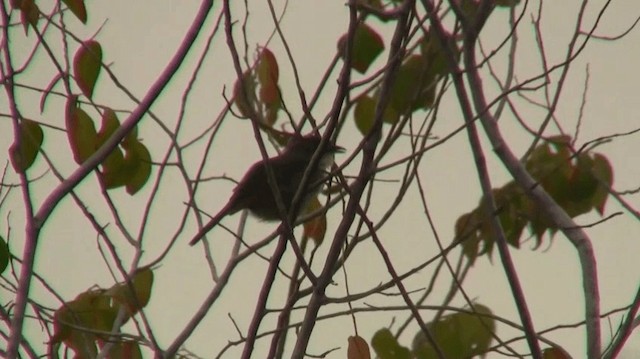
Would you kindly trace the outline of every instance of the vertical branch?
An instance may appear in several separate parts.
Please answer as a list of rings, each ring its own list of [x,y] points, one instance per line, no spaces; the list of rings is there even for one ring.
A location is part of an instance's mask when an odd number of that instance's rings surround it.
[[[18,285],[15,305],[11,322],[11,329],[6,352],[7,358],[14,358],[18,356],[19,347],[22,340],[22,330],[26,313],[26,305],[28,301],[28,294],[33,272],[35,258],[37,234],[34,218],[34,210],[32,204],[28,178],[26,174],[26,170],[18,171],[23,201],[25,208],[25,241]],[[9,27],[9,18],[5,2],[1,2],[0,7],[0,16],[3,38],[1,50],[4,54],[4,64],[6,68],[2,68],[2,77],[13,124],[15,145],[19,152],[21,138],[20,133],[20,116],[14,92],[15,72],[13,68],[10,52]]]
[[[533,358],[541,358],[541,351],[523,290],[511,257],[505,234],[499,219],[494,213],[498,212],[486,163],[485,158],[474,121],[474,116],[470,98],[463,81],[463,72],[458,66],[454,56],[449,46],[449,41],[443,27],[434,10],[434,6],[427,0],[421,0],[430,16],[432,27],[435,31],[445,53],[449,67],[452,71],[452,76],[457,95],[467,128],[467,133],[474,158],[483,195],[483,205],[487,219],[495,236],[498,249],[503,267],[526,334],[527,341]],[[483,6],[476,17],[473,25],[464,26],[464,51],[465,71],[478,71],[474,53],[477,36],[489,13],[488,7]],[[471,84],[471,98],[476,99],[482,91],[482,84]],[[488,112],[487,104],[483,107],[476,106],[475,111],[481,115]]]
[[[595,255],[590,241],[586,233],[553,199],[531,176],[523,165],[515,156],[504,140],[497,125],[497,120],[488,112],[489,107],[486,100],[480,75],[475,60],[475,44],[478,34],[477,29],[472,29],[473,33],[467,34],[465,41],[464,58],[468,81],[473,90],[471,94],[474,106],[483,127],[497,155],[516,181],[532,199],[549,217],[577,249],[582,268],[585,305],[585,315],[587,326],[587,352],[589,358],[599,358],[601,345],[599,293]],[[528,333],[528,337],[534,333]]]
[[[349,198],[343,218],[336,231],[332,242],[327,254],[321,274],[319,275],[304,316],[291,357],[297,359],[303,358],[321,306],[324,304],[326,287],[330,284],[336,264],[358,209],[360,200],[375,168],[374,156],[382,129],[382,119],[389,100],[389,95],[395,80],[395,76],[403,58],[403,41],[407,33],[408,21],[414,2],[407,0],[401,5],[395,31],[391,43],[387,66],[374,116],[374,123],[363,144],[363,158],[358,175],[349,189]],[[354,1],[349,3],[350,11],[350,21],[345,50],[345,59],[339,82],[339,86],[332,110],[332,122],[339,117],[343,100],[347,94],[349,83],[351,49],[357,20],[357,14]]]
[[[127,119],[101,147],[66,179],[49,194],[36,214],[27,216],[26,241],[14,312],[11,337],[8,344],[7,357],[12,358],[17,356],[22,330],[31,279],[33,274],[32,269],[35,259],[38,233],[62,198],[71,192],[75,186],[99,165],[138,123],[164,89],[184,60],[209,13],[213,0],[203,0],[195,18],[181,45],[166,68],[151,87],[147,94],[138,106]],[[5,47],[5,56],[9,59],[8,17],[4,1],[1,6]],[[28,192],[25,192],[25,205],[29,206],[29,199]],[[12,81],[7,81],[4,86],[11,86]],[[16,103],[10,99],[10,103]],[[16,111],[16,120],[18,115]]]

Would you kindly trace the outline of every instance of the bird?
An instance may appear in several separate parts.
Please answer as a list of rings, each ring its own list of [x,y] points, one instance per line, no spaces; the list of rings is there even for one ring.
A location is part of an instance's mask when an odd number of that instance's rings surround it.
[[[192,247],[200,240],[226,216],[245,209],[262,221],[275,221],[281,219],[275,195],[269,183],[267,169],[264,161],[258,161],[250,167],[234,189],[229,200],[192,239],[189,243]],[[291,135],[289,141],[281,153],[266,160],[273,173],[278,190],[287,213],[291,210],[291,205],[307,169],[322,139],[318,134],[313,133],[305,136],[298,134]],[[331,165],[335,153],[345,151],[342,147],[329,142],[325,147],[315,169],[311,171],[304,190],[301,194],[298,208],[302,209],[319,192],[326,175],[326,169]]]

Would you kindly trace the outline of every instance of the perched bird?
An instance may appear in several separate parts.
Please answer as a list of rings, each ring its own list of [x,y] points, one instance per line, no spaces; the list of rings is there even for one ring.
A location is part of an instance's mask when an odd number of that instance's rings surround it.
[[[269,183],[267,171],[264,161],[259,161],[252,165],[235,188],[228,202],[193,238],[189,244],[194,245],[210,230],[218,224],[223,217],[247,208],[252,214],[264,221],[275,221],[281,219],[275,196]],[[288,214],[295,195],[314,154],[321,142],[321,136],[314,134],[303,136],[297,134],[292,136],[281,154],[267,159],[268,164],[272,171],[283,203]],[[326,175],[326,169],[332,164],[334,153],[343,151],[342,147],[327,143],[315,169],[311,171],[304,191],[302,192],[298,208],[303,209],[306,205],[318,192]]]

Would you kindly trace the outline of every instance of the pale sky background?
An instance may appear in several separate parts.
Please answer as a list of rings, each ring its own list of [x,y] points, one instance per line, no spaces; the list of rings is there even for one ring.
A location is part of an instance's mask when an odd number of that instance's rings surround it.
[[[128,89],[141,98],[174,53],[199,4],[195,1],[88,1],[90,19],[86,27],[71,22],[71,29],[88,39],[106,22],[95,38],[102,43],[104,58]],[[556,116],[572,134],[578,116],[587,63],[591,74],[579,145],[597,137],[636,129],[639,125],[638,102],[640,31],[636,28],[627,37],[615,42],[592,40],[574,65]],[[556,235],[551,243],[547,236],[541,249],[533,251],[533,240],[512,253],[537,330],[580,321],[583,316],[582,288],[576,251],[562,235]],[[38,270],[61,295],[70,299],[93,285],[110,287],[112,280],[96,248],[95,236],[73,203],[67,198],[56,210],[41,235]],[[161,345],[168,345],[194,313],[212,286],[201,247],[190,248],[186,243],[195,231],[193,221],[155,274],[154,293],[147,311]],[[465,132],[426,154],[419,170],[426,187],[426,197],[442,242],[450,243],[456,218],[476,207],[480,191]],[[337,40],[346,29],[348,14],[343,1],[291,0],[281,27],[289,42],[309,99],[334,54]],[[640,225],[626,213],[588,230],[597,255],[603,313],[629,304],[640,282]],[[248,327],[266,266],[265,260],[251,259],[232,278],[233,283],[185,345],[203,358],[211,358],[229,341],[239,338],[228,315],[232,316],[242,331]],[[228,96],[235,79],[223,34],[219,33],[200,73],[186,110],[186,128],[179,141],[186,142],[214,121],[224,103],[221,94],[225,85]],[[414,186],[392,219],[378,232],[400,273],[437,252]],[[228,175],[239,179],[247,167],[259,158],[249,122],[229,118],[224,124],[204,176]],[[466,293],[504,318],[520,322],[496,251],[493,263],[481,257],[464,283]],[[175,233],[186,199],[182,183],[177,182],[174,192],[168,184],[150,217],[143,263],[153,260]],[[575,22],[579,1],[545,2],[542,27],[548,59],[553,65],[563,59]],[[638,188],[640,142],[636,134],[597,148],[613,162],[616,191]],[[370,288],[390,278],[375,247],[370,242],[358,248],[347,266],[351,293]],[[342,347],[327,358],[345,358],[347,337],[354,334],[350,316],[317,323],[308,351],[316,355],[334,347]],[[171,124],[176,120],[184,87],[204,44],[204,35],[175,79],[152,108],[162,121]],[[602,19],[597,35],[616,36],[628,28],[640,14],[640,2],[620,0],[613,1]],[[519,81],[539,73],[539,58],[528,13],[524,18],[520,38],[517,73]],[[248,31],[250,57],[257,45],[264,45],[273,27],[266,6],[252,4]],[[368,342],[375,331],[397,320],[392,330],[406,319],[406,311],[356,315],[359,332]],[[269,45],[280,62],[281,85],[295,118],[300,114],[291,70],[277,38]],[[127,215],[129,229],[138,234],[139,217],[152,182],[135,198],[112,190],[112,194]],[[584,327],[554,331],[547,335],[577,358],[584,357]],[[435,135],[444,136],[463,122],[457,102],[451,95],[441,108]],[[103,74],[97,89],[96,100],[122,110],[134,108]],[[503,40],[507,30],[507,10],[496,10],[482,36],[488,49]],[[514,150],[520,156],[531,141],[510,115],[502,117],[500,127]],[[227,201],[231,184],[205,184],[199,194],[211,198],[204,209],[213,213]],[[153,154],[165,151],[166,139],[148,117],[138,133]],[[485,141],[484,149],[491,167],[493,187],[503,186],[510,178]],[[78,191],[96,213],[107,209],[99,197],[94,203],[95,176],[88,177]],[[29,115],[38,120],[62,126],[62,117],[54,117],[63,101],[49,101],[44,118],[35,106]],[[211,238],[218,260],[224,260],[232,237],[219,228]],[[361,138],[350,121],[337,142],[350,153]],[[10,199],[10,225],[22,228],[20,197],[16,190]],[[64,133],[45,138],[45,149],[58,156],[58,147],[68,151]],[[249,220],[247,238],[261,238],[276,227]],[[413,290],[426,287],[432,266],[404,284]],[[589,1],[584,28],[590,28],[604,1]],[[604,345],[621,320],[619,315],[601,323]],[[640,357],[640,335],[630,340],[622,358]],[[539,124],[545,114],[529,105],[523,115],[531,126]],[[426,304],[438,305],[449,280],[445,275]],[[345,296],[343,276],[339,274],[327,292],[332,296]],[[332,100],[331,85],[314,113],[322,119]],[[374,203],[386,204],[392,200],[384,195],[385,184],[378,184]],[[363,302],[375,305],[390,305],[389,297],[373,296]],[[12,252],[21,253],[20,230],[13,230]],[[36,185],[36,203],[40,203],[51,187]],[[330,214],[329,234],[340,218],[338,206]],[[416,327],[412,325],[400,342],[409,347]],[[608,215],[622,210],[611,198],[606,206]],[[344,304],[321,309],[321,314],[349,309]],[[578,218],[578,223],[589,224],[600,218],[591,214]],[[76,165],[62,159],[59,165],[68,175]],[[186,152],[195,165],[202,146]],[[0,137],[3,155],[11,142],[10,135]],[[268,340],[258,342],[255,358],[270,344]],[[243,346],[233,348],[223,357],[236,358]],[[281,267],[290,268],[294,255],[288,253]],[[223,221],[232,228],[238,222],[238,214]],[[640,201],[637,194],[626,199],[638,209]],[[45,166],[40,159],[32,174],[43,173]],[[500,327],[499,335],[506,340],[514,334]],[[276,286],[285,295],[286,282],[281,277]],[[270,306],[279,306],[283,298],[273,295]],[[10,121],[2,121],[2,131],[10,134]],[[380,27],[388,40],[392,24]],[[180,181],[176,174],[169,172],[167,182]],[[30,321],[30,334],[39,331],[37,324]],[[380,67],[386,59],[386,51],[374,65]],[[269,328],[274,318],[269,316],[261,328]],[[409,148],[397,148],[393,154],[406,154]],[[33,293],[43,293],[42,286],[33,285]],[[324,259],[326,244],[315,259]],[[131,254],[123,249],[125,265]],[[41,86],[49,80],[31,79]],[[40,98],[23,96],[23,102]],[[206,23],[211,29],[215,16]],[[397,178],[392,171],[385,178]],[[271,246],[262,252],[268,257]],[[7,208],[0,215],[7,219]],[[355,173],[356,165],[346,172]],[[391,303],[401,305],[398,298]]]

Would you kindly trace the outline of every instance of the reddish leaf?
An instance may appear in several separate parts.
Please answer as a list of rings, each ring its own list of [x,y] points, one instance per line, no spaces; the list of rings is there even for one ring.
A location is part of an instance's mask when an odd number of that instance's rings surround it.
[[[257,67],[257,76],[261,87],[259,97],[262,102],[266,104],[270,104],[278,102],[280,101],[278,90],[279,71],[276,59],[272,52],[268,48],[263,48],[261,52]]]
[[[234,103],[238,109],[241,115],[247,118],[251,115],[253,106],[257,101],[255,98],[255,82],[251,72],[246,70],[243,74],[242,78],[236,79],[234,86]]]
[[[362,337],[358,336],[350,336],[348,339],[348,346],[347,359],[370,359],[371,357],[369,347],[366,341]]]
[[[279,72],[277,61],[272,52],[265,47],[261,52],[256,70],[258,80],[260,84],[259,98],[265,110],[264,117],[265,124],[271,126],[277,121],[277,115],[280,108],[281,108],[280,93],[278,86]]]
[[[543,359],[571,359],[571,356],[563,349],[559,347],[552,347],[543,350]]]
[[[353,39],[353,44],[351,56],[351,67],[360,73],[365,73],[370,66],[381,53],[384,49],[384,43],[381,36],[377,32],[367,25],[361,22],[356,29]],[[347,38],[347,34],[345,34],[338,40],[338,49],[340,56],[344,59],[345,53],[345,49]]]
[[[304,235],[314,240],[316,247],[320,245],[324,239],[326,233],[327,225],[327,220],[325,214],[320,214],[304,223]],[[314,198],[307,206],[305,210],[306,213],[312,213],[322,208],[322,206],[317,198]]]
[[[77,106],[76,97],[72,97],[67,101],[65,118],[67,134],[69,141],[76,163],[81,164],[95,152],[97,141],[97,135],[93,121],[88,114]]]
[[[72,12],[82,23],[86,24],[87,20],[87,14],[84,2],[84,0],[62,0]]]
[[[43,142],[43,132],[40,125],[35,121],[24,119],[19,123],[19,134],[20,138],[10,147],[10,158],[13,166],[16,172],[22,173],[28,169],[34,162]]]
[[[88,98],[92,98],[95,85],[100,72],[102,59],[102,52],[101,45],[96,41],[90,40],[81,44],[74,57],[73,66],[74,74],[76,82],[84,94]]]
[[[26,35],[28,32],[29,25],[36,27],[40,15],[38,6],[36,5],[34,0],[21,0],[18,6],[21,12],[21,21]]]

